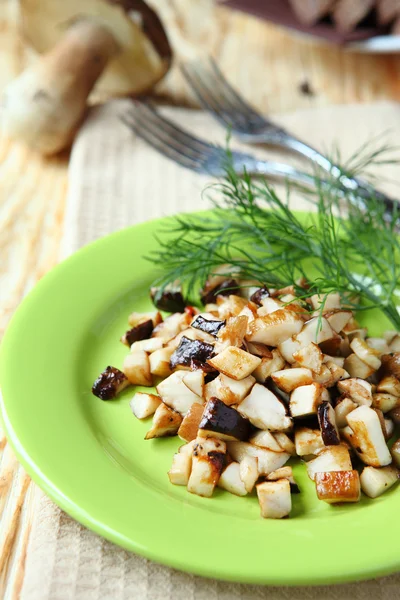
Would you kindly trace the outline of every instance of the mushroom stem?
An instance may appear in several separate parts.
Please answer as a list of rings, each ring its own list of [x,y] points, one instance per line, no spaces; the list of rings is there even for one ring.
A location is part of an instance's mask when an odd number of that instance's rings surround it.
[[[12,138],[21,140],[44,154],[53,154],[65,148],[71,141],[84,116],[88,96],[110,59],[120,51],[114,38],[105,26],[88,19],[81,19],[70,26],[61,40],[49,53],[45,55],[31,68],[27,70],[9,85],[5,92],[3,103],[2,123],[5,134]]]

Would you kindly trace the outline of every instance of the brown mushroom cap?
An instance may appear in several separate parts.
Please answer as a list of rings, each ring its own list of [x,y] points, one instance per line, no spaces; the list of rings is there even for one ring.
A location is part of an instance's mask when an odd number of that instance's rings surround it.
[[[45,53],[55,46],[69,25],[80,19],[90,18],[107,28],[112,34],[120,48],[120,52],[111,60],[96,84],[95,91],[103,97],[137,94],[142,93],[154,86],[167,72],[171,64],[172,52],[164,29],[156,13],[142,0],[20,0],[21,8],[22,32],[34,49],[40,53]]]

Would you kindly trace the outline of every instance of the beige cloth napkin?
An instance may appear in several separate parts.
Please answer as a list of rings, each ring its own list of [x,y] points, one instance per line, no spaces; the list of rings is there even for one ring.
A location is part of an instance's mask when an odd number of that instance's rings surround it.
[[[323,598],[327,600],[361,599],[387,600],[399,597],[400,574],[372,581],[338,586],[297,588],[239,585],[207,579],[176,571],[124,551],[86,529],[63,512],[44,495],[39,500],[27,554],[25,576],[22,593],[22,600],[232,600],[253,600],[265,598],[271,600],[294,600]],[[164,158],[131,135],[118,120],[118,116],[126,107],[126,101],[117,101],[94,110],[79,135],[72,152],[69,190],[63,251],[68,254],[89,242],[119,228],[155,217],[182,211],[198,210],[202,205],[199,193],[209,179],[190,172]],[[388,103],[366,106],[337,107],[310,112],[306,111],[279,117],[279,121],[295,133],[321,149],[330,149],[336,141],[346,157],[374,134],[390,131],[389,139],[395,143],[400,137],[400,106]],[[213,140],[224,140],[224,134],[207,114],[168,108],[167,113],[181,124]],[[395,167],[382,168],[385,177],[400,182]],[[398,195],[398,183],[380,186]],[[333,535],[345,535],[345,532],[335,531]],[[327,554],[327,560],[335,559]]]

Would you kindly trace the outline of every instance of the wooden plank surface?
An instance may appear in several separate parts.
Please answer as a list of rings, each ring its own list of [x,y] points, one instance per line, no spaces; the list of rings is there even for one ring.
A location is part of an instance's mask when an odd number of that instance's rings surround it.
[[[212,0],[152,0],[152,4],[157,8],[166,25],[178,59],[185,60],[212,53],[230,79],[263,112],[283,112],[338,103],[366,102],[381,99],[400,99],[400,57],[353,54],[301,38],[251,17],[216,6]],[[0,137],[0,338],[15,309],[25,294],[58,260],[59,242],[62,234],[67,182],[68,153],[52,159],[43,159],[22,146]],[[27,544],[35,506],[35,488],[16,460],[0,431],[0,598],[18,598],[22,583]],[[18,0],[0,0],[0,90],[35,59],[18,35]],[[158,95],[169,102],[192,106],[196,105],[176,65],[158,91]],[[308,85],[310,93],[304,93]]]

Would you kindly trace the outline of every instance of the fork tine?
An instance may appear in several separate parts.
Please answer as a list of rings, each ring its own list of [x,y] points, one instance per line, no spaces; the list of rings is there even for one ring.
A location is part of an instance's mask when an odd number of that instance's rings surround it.
[[[207,110],[215,114],[218,119],[225,125],[229,127],[235,125],[236,120],[233,115],[229,114],[227,118],[227,113],[216,99],[213,94],[211,94],[208,87],[202,79],[197,70],[193,65],[182,65],[182,72],[193,90],[201,105]]]
[[[222,92],[223,90],[227,98],[231,98],[232,106],[235,110],[240,110],[244,113],[248,114],[253,120],[257,119],[264,124],[265,124],[266,119],[261,115],[249,104],[244,100],[229,83],[218,66],[215,60],[210,56],[209,62],[214,75],[213,82],[218,83]]]
[[[192,143],[198,140],[176,127],[166,119],[161,117],[157,111],[153,108],[152,109],[146,104],[138,103],[136,110],[137,115],[142,116],[143,123],[147,128],[151,130],[152,134],[174,148],[175,151],[183,154],[184,156],[189,157],[196,161],[203,161],[212,147],[203,142],[202,147],[197,147]],[[165,130],[165,124],[172,126],[173,130],[172,134]]]
[[[161,115],[155,108],[151,103],[145,102],[147,103],[140,103],[140,107],[145,107],[152,115],[152,116],[156,118],[160,125],[162,125],[164,129],[178,140],[185,144],[185,143],[192,146],[200,151],[207,151],[210,146],[209,144],[192,135],[180,128],[174,124],[169,120]]]
[[[184,74],[194,90],[200,102],[209,110],[215,113],[223,123],[236,127],[240,131],[250,126],[264,126],[266,122],[263,117],[250,107],[235,91],[226,80],[212,59],[209,59],[209,66],[205,68],[204,64],[194,63],[182,67]]]
[[[162,140],[154,135],[141,124],[137,121],[131,121],[126,118],[126,114],[121,117],[122,122],[129,128],[133,130],[137,135],[145,141],[152,147],[164,155],[183,166],[192,170],[198,171],[202,167],[199,164],[183,154],[177,152],[170,146]]]

